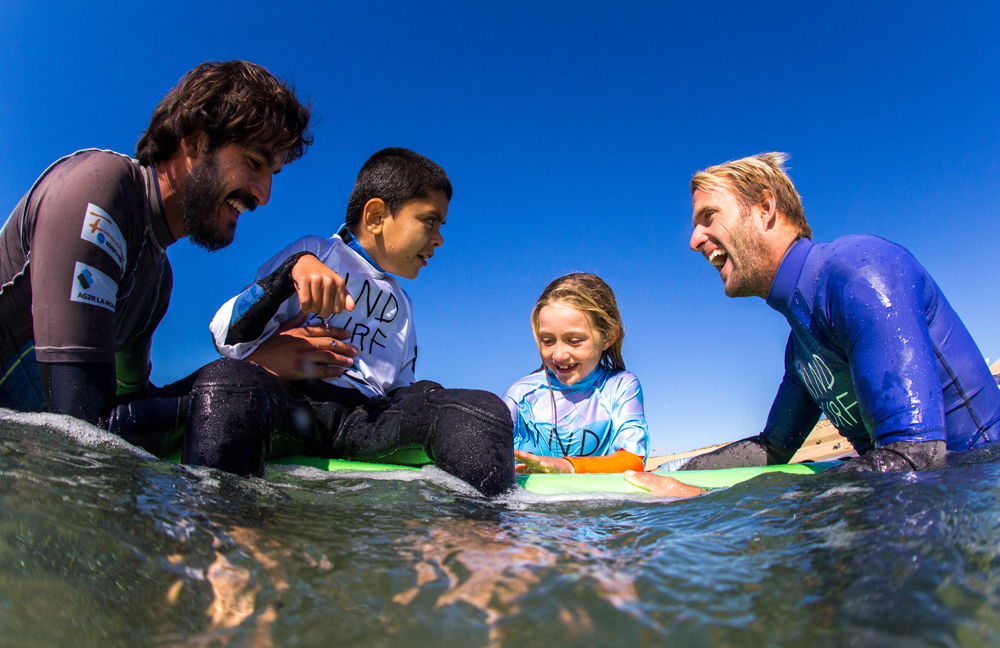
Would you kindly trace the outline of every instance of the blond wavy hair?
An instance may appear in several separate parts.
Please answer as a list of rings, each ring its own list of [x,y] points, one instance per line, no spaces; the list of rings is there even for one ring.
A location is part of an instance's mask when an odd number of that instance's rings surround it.
[[[743,209],[747,210],[763,201],[765,194],[769,194],[775,199],[777,211],[797,230],[801,238],[812,239],[812,231],[806,220],[799,195],[787,174],[785,164],[790,156],[780,152],[768,152],[713,166],[698,172],[691,178],[690,187],[692,195],[698,190],[708,191],[722,189],[731,191]]]
[[[543,307],[558,301],[564,302],[586,314],[592,326],[606,341],[612,334],[617,333],[617,340],[602,352],[600,366],[613,370],[625,370],[625,365],[622,355],[623,340],[625,331],[616,299],[612,289],[598,276],[587,273],[571,273],[552,281],[543,291],[532,312],[531,321],[536,340],[538,340],[539,314]]]

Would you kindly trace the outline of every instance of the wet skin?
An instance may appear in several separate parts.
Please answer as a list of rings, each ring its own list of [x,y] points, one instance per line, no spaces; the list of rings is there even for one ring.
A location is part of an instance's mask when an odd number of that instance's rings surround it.
[[[733,297],[754,296],[766,297],[777,266],[773,264],[772,256],[764,239],[767,215],[759,206],[744,208],[728,190],[720,188],[707,191],[700,189],[693,193],[693,231],[690,243],[692,251],[700,252],[717,269],[724,284],[727,296]]]

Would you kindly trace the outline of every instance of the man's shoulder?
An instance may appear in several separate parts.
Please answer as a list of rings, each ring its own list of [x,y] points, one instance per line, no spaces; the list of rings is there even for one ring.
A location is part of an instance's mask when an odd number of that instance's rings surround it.
[[[50,195],[55,189],[60,197],[57,202],[84,200],[94,203],[106,211],[113,211],[113,206],[131,209],[130,205],[144,204],[147,199],[142,167],[134,160],[124,155],[107,150],[85,149],[61,158],[52,164],[39,178],[33,191],[40,191]]]
[[[855,265],[862,265],[865,260],[871,261],[886,256],[910,255],[908,251],[898,244],[874,235],[864,234],[854,234],[841,237],[829,242],[814,244],[813,249],[821,252],[823,258],[831,263],[845,260],[851,261]]]
[[[105,183],[109,177],[138,179],[140,175],[140,166],[138,162],[126,155],[107,150],[97,149],[83,149],[67,155],[53,163],[45,175],[49,177],[65,179],[76,179],[93,182],[97,179]]]
[[[826,243],[814,244],[810,262],[814,263],[817,276],[840,282],[857,277],[869,278],[884,272],[897,273],[901,264],[909,266],[918,264],[910,252],[900,245],[874,235],[859,234],[845,236]]]

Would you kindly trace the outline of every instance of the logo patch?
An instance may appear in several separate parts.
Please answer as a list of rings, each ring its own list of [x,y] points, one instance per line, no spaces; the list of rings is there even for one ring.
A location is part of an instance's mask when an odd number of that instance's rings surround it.
[[[99,270],[83,263],[76,262],[70,298],[73,301],[95,305],[110,310],[114,313],[116,305],[116,295],[118,286],[113,279]]]
[[[81,238],[93,243],[110,255],[120,269],[124,270],[125,262],[128,255],[124,238],[118,226],[103,209],[89,202],[85,214]]]

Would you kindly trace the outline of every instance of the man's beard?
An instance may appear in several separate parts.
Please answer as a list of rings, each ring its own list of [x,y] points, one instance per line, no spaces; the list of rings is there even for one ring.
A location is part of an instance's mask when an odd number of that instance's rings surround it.
[[[760,296],[766,298],[774,277],[768,265],[768,250],[761,233],[753,228],[750,221],[751,215],[749,211],[741,208],[739,222],[731,237],[726,251],[733,263],[733,270],[728,281],[725,285],[725,294],[730,297]],[[739,267],[737,271],[737,260]]]
[[[219,210],[226,198],[221,195],[222,178],[215,153],[210,152],[193,168],[185,186],[182,202],[182,216],[191,242],[209,251],[216,251],[225,247],[232,243],[235,237],[235,228],[221,222],[222,218]],[[255,205],[255,201],[243,199],[243,203],[251,210]],[[240,195],[246,192],[231,192]]]

